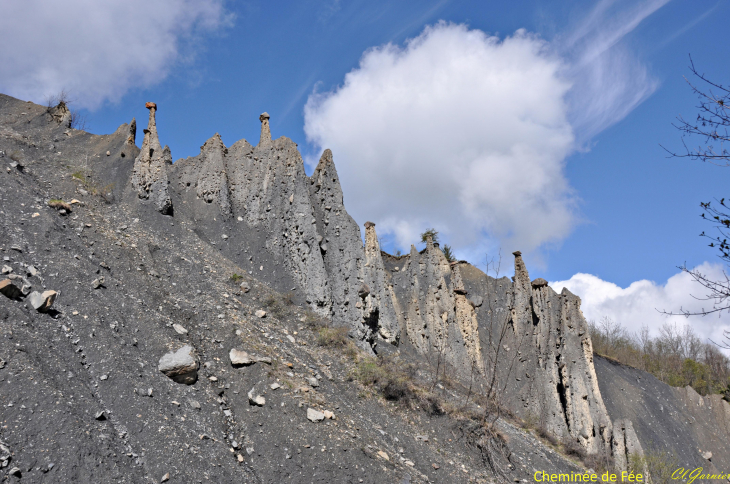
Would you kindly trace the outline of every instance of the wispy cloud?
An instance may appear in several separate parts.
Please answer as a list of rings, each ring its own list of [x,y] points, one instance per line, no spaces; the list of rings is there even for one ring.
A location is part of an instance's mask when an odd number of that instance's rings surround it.
[[[564,75],[572,80],[573,88],[568,95],[571,123],[575,128],[578,144],[582,145],[602,131],[625,117],[656,90],[659,82],[652,77],[644,63],[638,59],[625,39],[632,32],[648,17],[667,4],[670,0],[646,0],[642,2],[629,2],[617,0],[601,0],[582,22],[572,31],[555,39],[554,46],[565,60],[566,71]]]
[[[719,6],[723,4],[722,0],[720,0],[711,7],[664,40],[656,48],[660,48],[664,47],[672,42],[696,26],[705,19],[716,10]]]

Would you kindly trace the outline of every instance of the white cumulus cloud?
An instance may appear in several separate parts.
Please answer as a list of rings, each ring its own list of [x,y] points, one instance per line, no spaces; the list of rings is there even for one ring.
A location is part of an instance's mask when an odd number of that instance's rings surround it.
[[[402,45],[387,44],[366,50],[357,68],[346,74],[342,84],[328,91],[312,93],[304,109],[307,140],[318,149],[331,148],[343,185],[347,209],[361,225],[368,219],[378,223],[378,234],[392,234],[400,249],[407,249],[424,229],[432,226],[442,233],[442,240],[454,245],[457,255],[474,257],[501,246],[505,254],[517,249],[539,254],[541,248],[562,242],[580,220],[577,197],[565,176],[566,158],[601,130],[623,118],[656,88],[646,68],[634,57],[622,39],[667,0],[648,0],[632,3],[605,0],[598,3],[579,27],[550,41],[522,30],[502,39],[468,27],[445,22],[426,27],[421,34]]]
[[[371,217],[379,226],[379,232],[393,232],[403,248],[414,242],[419,231],[431,224],[459,246],[477,244],[486,231],[530,250],[547,241],[561,239],[573,226],[573,198],[563,172],[564,159],[573,145],[573,132],[567,120],[564,96],[571,85],[559,76],[561,61],[549,53],[544,41],[521,30],[504,40],[461,25],[441,23],[431,27],[402,47],[391,44],[369,50],[363,55],[359,67],[346,75],[343,85],[334,91],[312,95],[305,106],[305,133],[316,145],[333,149],[349,210],[360,223]]]
[[[706,295],[706,290],[693,280],[689,274],[681,271],[662,284],[647,280],[636,281],[624,288],[590,274],[579,273],[564,281],[551,282],[550,286],[559,293],[564,287],[581,298],[582,302],[581,307],[586,319],[598,321],[604,317],[609,317],[634,333],[646,325],[656,337],[660,328],[667,323],[681,327],[688,323],[704,339],[710,338],[717,342],[723,341],[723,330],[730,330],[730,313],[720,312],[705,316],[667,316],[661,311],[679,313],[681,309],[692,312],[712,309],[712,301],[703,300]],[[695,268],[712,280],[726,280],[722,265],[705,263]]]
[[[3,40],[0,46],[0,92],[39,103],[63,90],[67,91],[77,107],[94,109],[106,101],[118,101],[131,87],[149,87],[165,78],[175,63],[196,52],[191,45],[198,34],[215,30],[229,23],[232,18],[224,9],[222,0],[78,0],[25,0],[0,2],[0,16],[3,20]]]

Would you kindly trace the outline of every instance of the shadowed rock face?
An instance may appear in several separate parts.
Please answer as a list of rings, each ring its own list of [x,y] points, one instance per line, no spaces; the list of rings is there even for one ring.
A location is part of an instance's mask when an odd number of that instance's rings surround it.
[[[155,103],[147,103],[149,114],[148,128],[144,130],[145,135],[141,150],[135,161],[131,180],[132,186],[136,189],[139,198],[149,200],[160,213],[168,215],[172,214],[173,208],[168,191],[168,182],[167,171],[172,162],[171,152],[168,146],[162,148],[157,133],[155,117],[156,107]],[[136,130],[136,121],[133,126]]]

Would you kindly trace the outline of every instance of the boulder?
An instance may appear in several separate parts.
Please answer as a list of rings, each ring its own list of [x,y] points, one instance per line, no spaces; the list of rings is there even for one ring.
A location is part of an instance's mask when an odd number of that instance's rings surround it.
[[[196,383],[199,364],[195,356],[194,350],[190,345],[186,345],[176,351],[172,351],[164,355],[159,361],[158,369],[174,381],[190,385]]]
[[[531,286],[534,288],[538,288],[543,287],[548,285],[548,282],[543,278],[536,278],[531,282]]]
[[[48,290],[41,293],[34,291],[29,295],[28,299],[31,304],[33,308],[40,312],[46,312],[50,309],[54,302],[58,292],[52,290]]]

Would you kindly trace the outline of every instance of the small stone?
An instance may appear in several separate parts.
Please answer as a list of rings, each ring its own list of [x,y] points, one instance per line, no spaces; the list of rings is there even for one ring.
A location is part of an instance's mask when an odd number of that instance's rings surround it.
[[[311,421],[312,422],[319,422],[325,419],[325,415],[324,413],[308,407],[307,412],[307,419]]]
[[[7,265],[3,265],[2,270],[2,274],[8,274],[12,272],[13,272],[13,268]]]
[[[104,410],[100,411],[95,414],[95,419],[101,421],[106,420],[106,415]]]
[[[270,387],[272,390],[276,390],[280,388],[281,388],[281,386],[280,384],[275,382],[270,385]]]
[[[335,419],[334,413],[332,411],[328,410],[324,410],[324,412],[323,412],[326,419]]]
[[[413,467],[415,466],[415,463],[413,461],[409,460],[405,460],[404,463],[404,464],[408,466]]]
[[[243,282],[241,282],[240,286],[241,290],[245,293],[247,293],[250,291],[250,287],[249,284],[245,281]]]
[[[101,381],[105,381],[108,380],[108,375],[104,374],[105,375],[101,375],[100,379]]]
[[[242,463],[244,460],[243,456],[241,454],[237,454],[237,459],[239,463]]]
[[[188,332],[182,325],[175,323],[174,325],[173,323],[173,328],[177,333],[181,335],[188,334]]]
[[[104,286],[105,278],[102,276],[92,281],[92,285],[93,289],[98,289]]]
[[[390,460],[388,455],[386,452],[382,451],[378,451],[377,454],[380,457],[388,461]]]
[[[260,309],[255,312],[255,316],[259,318],[264,318],[266,315],[267,314],[266,311]]]
[[[254,448],[252,447],[246,447],[246,452],[248,455],[252,455],[254,452]]]
[[[164,355],[160,360],[158,366],[159,371],[163,372],[167,376],[177,382],[191,385],[197,381],[197,375],[199,364],[194,355],[194,350],[190,345],[186,345],[176,351],[170,352]]]
[[[712,452],[707,451],[702,454],[702,457],[708,461],[711,460],[713,455]]]
[[[318,380],[314,377],[307,377],[306,379],[310,386],[311,386],[314,388],[318,387],[319,385],[319,384]]]
[[[161,483],[164,482],[168,481],[170,479],[170,475],[171,474],[167,473],[163,475],[160,481]]]
[[[29,275],[33,277],[37,276],[39,273],[39,271],[34,266],[30,265],[29,265],[26,270]]]
[[[432,467],[435,471],[436,470],[440,469],[440,465],[439,465],[436,463],[432,463]]]
[[[219,379],[215,376],[211,376],[210,375],[209,380],[213,382],[217,382],[218,380]]]
[[[270,365],[272,364],[272,359],[269,357],[256,356],[255,359],[256,362],[262,363]]]
[[[227,240],[229,237],[228,235],[224,234],[223,233],[222,238],[223,240]]]
[[[423,435],[416,435],[416,437],[415,437],[417,441],[428,442],[429,440],[427,436]]]
[[[252,405],[260,406],[264,406],[266,401],[264,397],[260,395],[255,394],[255,387],[249,391],[247,395],[249,399],[249,403]]]
[[[40,213],[36,212],[32,214],[31,217],[34,218],[39,217],[40,215]]]
[[[106,156],[110,156],[111,154],[110,150],[109,152],[108,150],[106,153]]]
[[[286,335],[287,339],[293,344],[296,343],[296,342],[295,338],[291,335]]]
[[[13,467],[8,473],[8,474],[19,478],[22,476],[21,471],[18,467]]]
[[[180,406],[180,403],[174,400],[170,402],[172,403],[171,404],[175,405],[176,406]]]
[[[243,366],[247,366],[255,363],[251,358],[247,352],[233,348],[229,351],[229,356],[231,363],[234,367]]]
[[[193,409],[200,410],[201,408],[201,406],[199,402],[195,400],[190,399],[189,398],[188,403]]]

